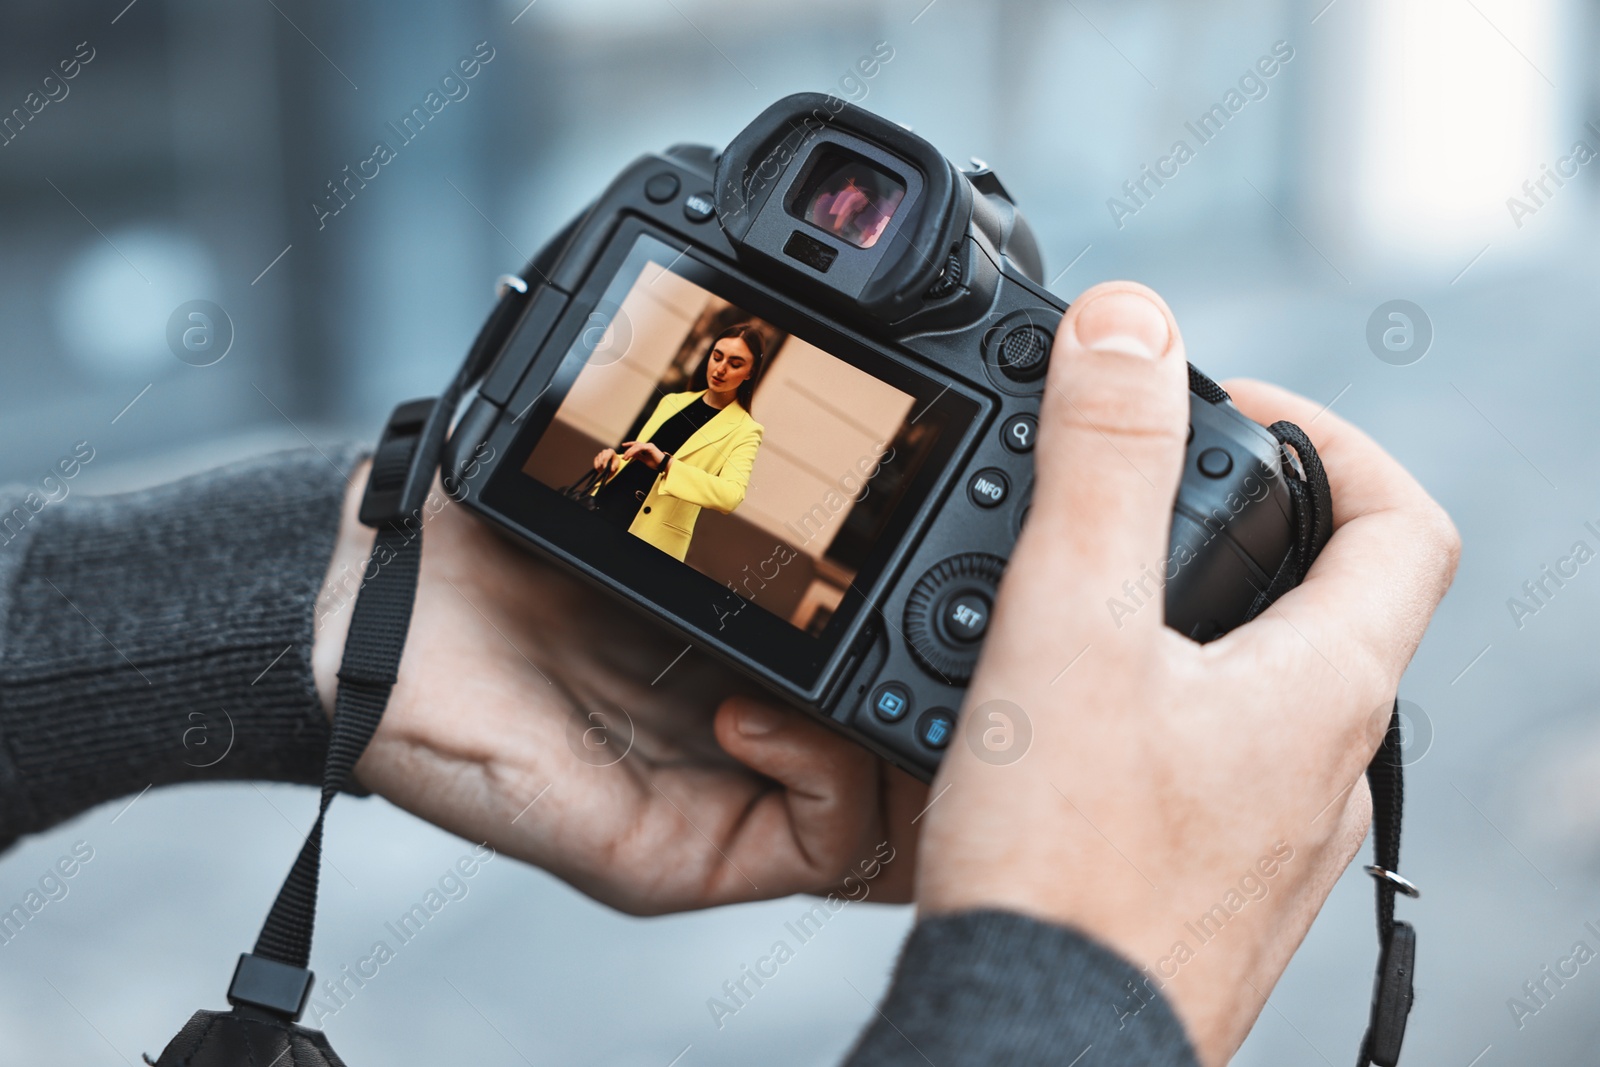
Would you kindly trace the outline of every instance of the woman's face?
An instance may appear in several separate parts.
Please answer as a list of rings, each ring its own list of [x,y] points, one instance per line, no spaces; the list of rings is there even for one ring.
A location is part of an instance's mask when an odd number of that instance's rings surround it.
[[[707,365],[707,385],[712,391],[720,394],[731,393],[750,377],[754,368],[754,359],[748,346],[740,337],[730,337],[718,341],[710,354]]]

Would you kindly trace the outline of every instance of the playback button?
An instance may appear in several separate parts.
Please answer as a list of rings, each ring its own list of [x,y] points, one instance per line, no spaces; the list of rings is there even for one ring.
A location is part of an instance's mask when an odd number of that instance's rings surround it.
[[[871,705],[873,713],[880,721],[892,723],[903,719],[910,709],[911,701],[909,692],[904,685],[894,682],[890,682],[882,685],[874,692]]]

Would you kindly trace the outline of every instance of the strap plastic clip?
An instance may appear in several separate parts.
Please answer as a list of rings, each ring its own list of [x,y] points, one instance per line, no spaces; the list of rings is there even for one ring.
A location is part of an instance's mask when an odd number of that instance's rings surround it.
[[[409,519],[420,522],[419,514],[431,487],[451,412],[436,398],[423,398],[402,403],[389,416],[373,458],[371,473],[360,506],[359,519],[364,525],[375,528],[399,524]]]
[[[1409,923],[1397,920],[1383,949],[1379,972],[1374,991],[1367,1049],[1371,1062],[1379,1067],[1396,1067],[1414,997],[1413,983],[1416,941],[1415,931]]]
[[[235,1005],[248,1005],[274,1012],[296,1021],[301,1015],[314,983],[314,975],[310,970],[249,953],[240,954],[227,996],[228,1001]]]

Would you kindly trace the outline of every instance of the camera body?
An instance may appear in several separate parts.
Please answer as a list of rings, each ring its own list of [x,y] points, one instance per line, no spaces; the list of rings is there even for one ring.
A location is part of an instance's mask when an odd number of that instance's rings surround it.
[[[443,464],[449,493],[529,547],[575,571],[925,781],[958,731],[958,712],[982,644],[998,582],[1029,512],[1033,448],[1051,342],[1066,305],[1045,290],[1036,240],[997,177],[983,165],[961,171],[915,134],[832,96],[796,94],[768,108],[723,151],[682,145],[634,161],[503,292],[472,354],[483,371],[478,391],[452,430]],[[1237,411],[1218,387],[1192,371],[1190,443],[1174,511],[1170,555],[1108,590],[1107,610],[1117,621],[1162,597],[1166,623],[1199,642],[1214,639],[1262,610],[1296,546],[1296,499],[1285,482],[1295,472],[1278,438]],[[584,472],[595,447],[615,446],[693,398],[715,334],[732,321],[757,330],[755,395],[696,431],[673,457],[693,478],[659,475],[645,500],[676,509],[657,526],[644,504],[628,529],[606,524],[559,488]],[[1078,650],[1062,648],[1062,669]]]

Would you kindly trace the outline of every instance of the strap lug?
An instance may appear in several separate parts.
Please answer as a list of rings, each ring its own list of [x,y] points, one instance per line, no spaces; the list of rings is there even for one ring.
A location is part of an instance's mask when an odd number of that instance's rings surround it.
[[[425,398],[405,402],[396,407],[386,423],[373,458],[371,472],[360,506],[359,521],[364,525],[375,528],[402,524],[407,520],[420,521],[419,514],[431,488],[450,415],[440,398]]]

